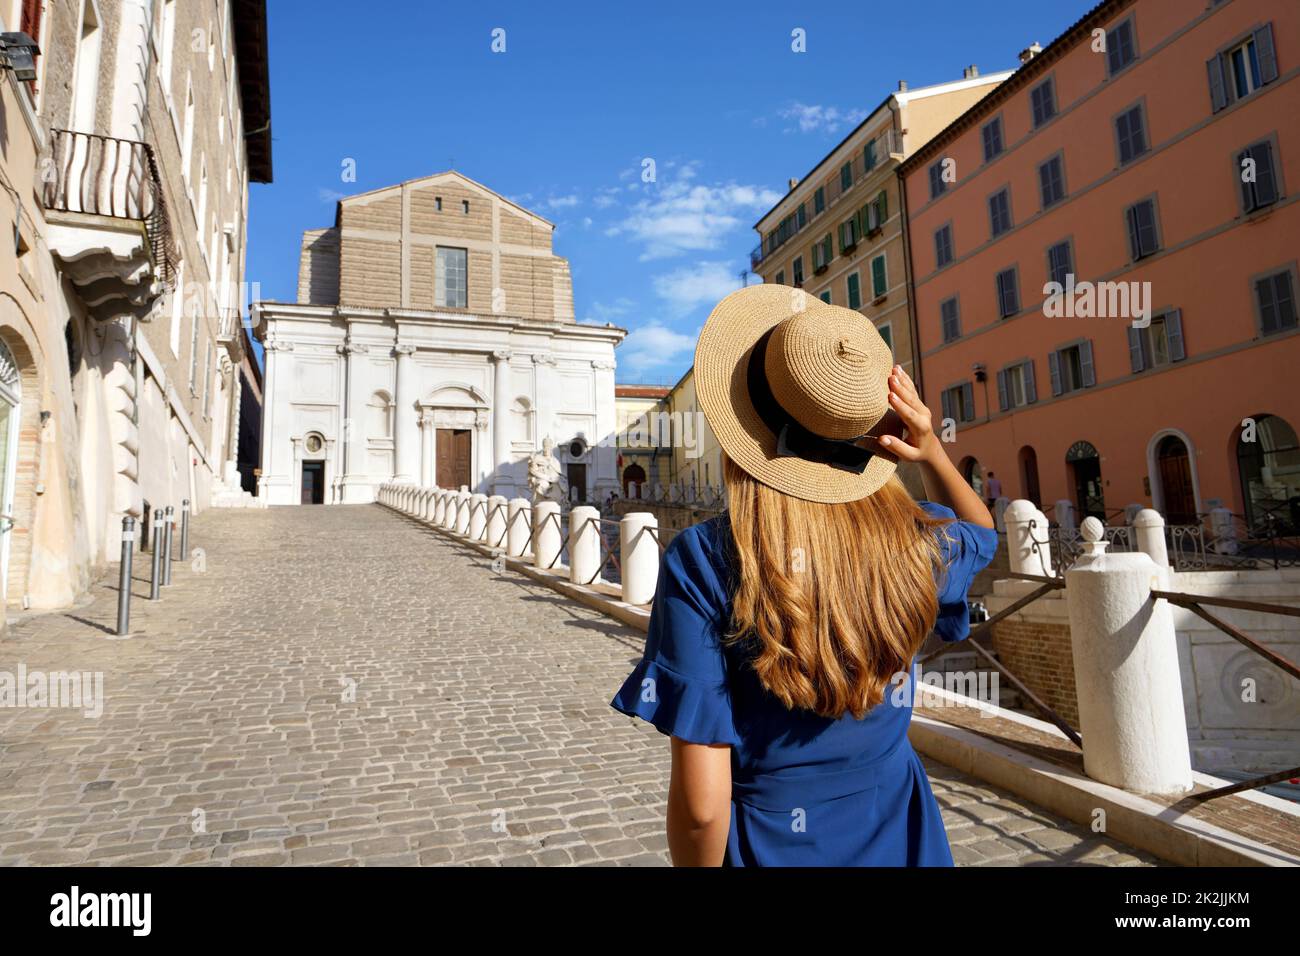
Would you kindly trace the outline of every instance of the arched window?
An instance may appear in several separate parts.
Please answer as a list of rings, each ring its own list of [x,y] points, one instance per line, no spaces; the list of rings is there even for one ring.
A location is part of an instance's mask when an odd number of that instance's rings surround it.
[[[515,399],[511,406],[512,434],[512,439],[519,442],[531,444],[533,440],[533,410],[531,402],[528,398],[521,396]]]
[[[386,392],[380,390],[373,393],[368,403],[367,414],[367,434],[368,438],[387,439],[392,438],[392,403],[390,397]]]
[[[1246,518],[1252,528],[1268,523],[1281,533],[1293,534],[1300,530],[1300,442],[1294,429],[1284,418],[1270,414],[1262,414],[1246,419],[1238,433],[1237,446],[1238,467]]]

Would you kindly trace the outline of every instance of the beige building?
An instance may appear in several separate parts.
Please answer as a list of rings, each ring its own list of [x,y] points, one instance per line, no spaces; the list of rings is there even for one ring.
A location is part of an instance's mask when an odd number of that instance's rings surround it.
[[[617,434],[618,471],[620,478],[619,494],[628,499],[644,499],[650,496],[656,485],[664,485],[670,461],[670,450],[659,446],[654,440],[662,403],[669,393],[669,387],[626,383],[615,387]]]
[[[619,328],[575,322],[569,264],[552,251],[553,224],[454,170],[345,198],[338,203],[334,226],[303,233],[297,303],[260,302],[255,308],[256,327],[267,348],[261,493],[270,504],[369,502],[380,484],[394,481],[507,495],[527,494],[527,459],[550,438],[570,500],[602,500],[618,486],[615,445],[614,349],[626,333]]]
[[[237,368],[245,356],[240,326],[248,181],[269,181],[271,172],[264,3],[227,0],[0,0],[2,30],[23,32],[40,45],[31,82],[17,82],[12,70],[0,71],[5,131],[0,208],[18,239],[0,253],[0,426],[5,455],[0,473],[6,602],[36,608],[67,606],[120,550],[121,519],[188,499],[201,511],[217,496],[245,502],[236,469],[239,396]]]
[[[874,323],[904,369],[915,375],[915,337],[909,315],[910,270],[904,228],[906,217],[897,172],[898,164],[1012,74],[1008,71],[981,77],[975,67],[968,67],[964,79],[910,91],[904,82],[800,180],[791,179],[789,192],[754,225],[762,240],[751,256],[751,267],[767,282],[799,287],[829,303],[860,311]]]

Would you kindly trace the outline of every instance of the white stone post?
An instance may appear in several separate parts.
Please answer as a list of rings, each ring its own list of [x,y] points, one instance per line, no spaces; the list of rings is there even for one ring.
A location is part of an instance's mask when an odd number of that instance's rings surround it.
[[[459,492],[448,491],[445,493],[444,508],[444,512],[442,526],[448,530],[454,530],[459,502]]]
[[[1210,529],[1214,550],[1223,554],[1237,554],[1238,546],[1236,528],[1232,514],[1227,508],[1221,506],[1210,509]]]
[[[482,493],[475,493],[470,496],[470,514],[468,528],[468,534],[471,539],[477,541],[482,540],[486,526],[486,506],[487,496]]]
[[[421,516],[425,522],[431,521],[437,492],[434,488],[426,488]]]
[[[1138,511],[1131,520],[1131,525],[1135,529],[1137,550],[1148,555],[1159,568],[1168,569],[1169,564],[1165,534],[1165,522],[1163,517],[1157,510],[1144,508]]]
[[[531,532],[530,521],[530,502],[522,497],[510,499],[508,504],[506,552],[508,556],[517,557],[524,555],[530,550],[529,536]]]
[[[1057,576],[1052,566],[1048,535],[1048,522],[1046,516],[1030,501],[1018,498],[1008,506],[1004,514],[1010,570],[1015,573],[1052,577]]]
[[[487,500],[487,507],[488,511],[485,541],[491,548],[502,548],[505,544],[506,514],[506,505],[507,499],[501,495],[492,495]]]
[[[601,569],[601,538],[599,521],[600,513],[597,508],[590,506],[575,506],[570,513],[569,536],[570,578],[571,582],[584,585],[598,581]]]
[[[454,530],[457,534],[464,535],[468,534],[470,522],[470,504],[471,494],[466,490],[460,490],[456,496],[456,506]]]
[[[1151,590],[1162,587],[1167,575],[1143,552],[1105,554],[1104,525],[1090,516],[1081,528],[1086,550],[1065,574],[1065,578],[1085,771],[1090,778],[1137,793],[1178,794],[1192,787],[1188,739],[1173,618],[1168,602],[1151,599]]]
[[[656,515],[646,512],[632,512],[625,515],[620,522],[620,557],[623,601],[632,604],[648,604],[653,598],[656,589],[660,555],[656,537],[658,527]]]
[[[995,530],[1000,533],[1005,533],[1006,529],[1005,524],[1005,513],[1011,502],[1007,497],[1003,496],[997,498],[994,504],[993,515],[995,522]]]
[[[1056,521],[1062,532],[1073,532],[1076,528],[1075,507],[1073,503],[1066,499],[1059,499],[1055,504],[1055,513]]]
[[[560,504],[554,501],[539,501],[532,506],[532,524],[534,531],[533,549],[535,566],[539,568],[559,567],[559,561],[563,539],[560,526]]]

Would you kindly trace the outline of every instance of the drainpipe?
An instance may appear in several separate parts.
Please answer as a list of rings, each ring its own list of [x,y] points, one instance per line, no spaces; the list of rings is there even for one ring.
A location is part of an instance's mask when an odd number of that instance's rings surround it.
[[[925,398],[918,323],[915,301],[915,287],[910,249],[911,233],[910,229],[906,183],[900,168],[896,166],[895,172],[899,182],[900,204],[900,216],[902,231],[905,272],[907,279],[907,305],[909,336],[912,350],[913,370],[912,377],[919,395],[924,403]],[[889,107],[894,117],[894,126],[899,139],[900,152],[903,148],[901,120],[896,98],[892,96],[889,101]]]

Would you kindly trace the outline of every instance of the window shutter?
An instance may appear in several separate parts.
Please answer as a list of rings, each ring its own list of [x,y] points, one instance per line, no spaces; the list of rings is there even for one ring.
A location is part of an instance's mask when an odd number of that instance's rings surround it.
[[[1261,331],[1266,335],[1277,331],[1281,325],[1278,320],[1277,307],[1274,297],[1274,290],[1272,278],[1270,277],[1256,281],[1256,291],[1259,304],[1261,323]]]
[[[1138,224],[1137,207],[1133,205],[1127,211],[1131,257],[1134,261],[1141,257],[1141,247]]]
[[[1254,185],[1254,198],[1256,208],[1271,204],[1277,200],[1276,180],[1273,163],[1271,143],[1265,142],[1257,144],[1248,151],[1251,156],[1255,161],[1256,181]]]
[[[888,200],[886,191],[882,190],[879,194],[877,201],[879,206],[878,217],[878,222],[882,225],[888,218]]]
[[[1265,84],[1277,79],[1278,73],[1271,23],[1256,30],[1254,34],[1254,39],[1259,66],[1261,82]]]
[[[1003,369],[997,373],[997,383],[999,407],[1000,411],[1005,411],[1009,408],[1007,381],[1007,370]]]
[[[1024,370],[1024,384],[1026,400],[1027,403],[1035,403],[1037,399],[1034,366],[1032,359],[1025,362],[1023,366]]]
[[[1217,55],[1206,62],[1209,84],[1212,107],[1212,112],[1217,112],[1227,106],[1227,100],[1223,58]]]
[[[1143,371],[1145,366],[1142,349],[1141,338],[1141,330],[1130,325],[1127,328],[1131,370],[1135,373]]]
[[[886,262],[884,254],[873,259],[872,264],[873,296],[878,297],[886,294],[887,290]]]
[[[1240,185],[1242,206],[1243,212],[1250,212],[1257,208],[1255,183],[1248,182],[1242,176],[1245,166],[1245,162],[1249,159],[1254,159],[1256,166],[1256,177],[1258,181],[1259,161],[1255,156],[1252,148],[1248,148],[1237,155],[1237,176],[1242,179]]]
[[[1049,372],[1052,395],[1059,396],[1062,392],[1060,372],[1060,359],[1059,352],[1055,351],[1049,353]]]
[[[975,414],[973,396],[973,386],[971,382],[964,382],[961,387],[962,392],[963,416],[963,421],[967,421],[974,420]]]
[[[952,413],[952,390],[948,389],[941,392],[941,413],[944,420],[955,420],[955,417]]]
[[[1082,383],[1086,388],[1095,385],[1095,379],[1092,344],[1090,340],[1084,340],[1079,346]]]
[[[1185,358],[1185,351],[1181,321],[1181,310],[1175,309],[1167,313],[1164,318],[1169,350],[1171,361],[1179,361]]]

